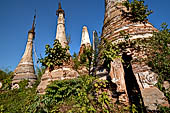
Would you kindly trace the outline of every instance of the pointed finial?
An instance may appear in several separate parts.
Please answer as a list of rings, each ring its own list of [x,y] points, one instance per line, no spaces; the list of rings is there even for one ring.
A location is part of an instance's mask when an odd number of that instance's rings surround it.
[[[30,33],[36,34],[35,33],[35,26],[36,14],[36,10],[35,8],[35,13],[33,21],[32,28],[29,32]]]
[[[35,8],[35,13],[33,22],[32,29],[35,29],[35,25],[36,15],[36,10]]]
[[[59,3],[58,10],[56,11],[56,15],[59,16],[59,13],[63,13],[65,17],[64,9],[63,11],[60,0]]]
[[[59,2],[59,9],[62,9],[61,4],[61,2]]]

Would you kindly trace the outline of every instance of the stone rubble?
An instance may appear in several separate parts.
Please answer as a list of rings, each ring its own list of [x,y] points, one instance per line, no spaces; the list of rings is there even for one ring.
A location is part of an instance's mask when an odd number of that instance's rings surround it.
[[[142,90],[141,90],[144,103],[145,106],[147,110],[153,110],[153,111],[158,109],[158,105],[160,105],[164,106],[169,107],[169,104],[164,95],[163,92],[162,92],[156,87],[149,87],[151,88],[146,88]]]

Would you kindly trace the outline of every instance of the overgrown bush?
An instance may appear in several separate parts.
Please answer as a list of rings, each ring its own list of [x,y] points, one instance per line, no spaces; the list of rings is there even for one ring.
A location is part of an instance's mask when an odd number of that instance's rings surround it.
[[[126,7],[127,11],[122,10],[123,14],[124,17],[127,18],[133,22],[141,22],[145,23],[147,21],[147,17],[152,13],[152,10],[148,10],[148,6],[146,5],[144,5],[144,0],[134,0],[130,2],[129,1],[129,0],[126,1],[122,4]]]
[[[64,49],[62,46],[60,42],[58,41],[60,40],[55,39],[57,40],[54,40],[53,48],[50,47],[50,45],[46,45],[45,48],[46,48],[45,53],[47,56],[44,58],[39,59],[39,61],[43,64],[41,65],[46,67],[47,69],[47,66],[50,70],[51,71],[53,70],[55,66],[60,66],[69,61],[70,57],[71,57],[68,53],[69,48],[67,45]]]
[[[69,80],[55,81],[51,84],[48,87],[44,96],[35,97],[35,98],[32,104],[28,106],[28,111],[33,112],[67,112],[71,113],[90,112],[113,112],[117,110],[117,109],[118,108],[114,109],[112,100],[107,91],[109,88],[109,81],[99,80],[94,77],[88,76],[83,76],[76,79]]]
[[[108,41],[109,40],[104,39],[103,38],[102,43],[100,46],[100,57],[99,55],[100,58],[103,62],[103,66],[107,68],[108,72],[109,71],[111,66],[110,65],[111,63],[114,59],[119,57],[120,59],[120,48],[119,50],[118,45],[114,44],[113,43]]]
[[[73,67],[76,71],[78,70],[80,65],[80,61],[78,59],[78,55],[75,53],[74,52],[72,59],[74,64]]]
[[[34,88],[29,89],[31,88],[24,89],[26,88],[22,89],[23,90],[19,89],[11,90],[1,92],[0,95],[0,112],[5,113],[24,113],[27,108],[28,105],[32,104],[32,101],[36,95],[36,89]]]
[[[0,71],[0,82],[2,82],[2,88],[0,89],[5,90],[9,90],[10,89],[12,84],[13,72],[5,72],[1,70]]]

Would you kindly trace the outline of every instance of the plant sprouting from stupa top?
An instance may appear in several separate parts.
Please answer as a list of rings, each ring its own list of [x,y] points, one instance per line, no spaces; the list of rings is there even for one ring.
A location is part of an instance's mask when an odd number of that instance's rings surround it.
[[[51,46],[47,44],[45,47],[46,51],[45,49],[45,55],[48,55],[44,58],[39,59],[39,61],[43,64],[41,65],[45,66],[47,69],[48,67],[51,72],[54,68],[54,67],[59,66],[61,66],[65,63],[69,61],[70,57],[71,57],[69,53],[68,52],[69,48],[67,45],[64,49],[62,46],[60,42],[58,41],[60,40],[55,39],[57,40],[54,40],[53,48],[49,47]]]
[[[147,21],[147,17],[152,13],[153,13],[153,11],[148,9],[148,6],[144,4],[144,0],[134,0],[130,2],[129,1],[129,0],[126,1],[122,4],[126,7],[127,11],[122,10],[123,14],[123,16],[128,18],[129,19],[133,22],[141,22],[145,23]]]

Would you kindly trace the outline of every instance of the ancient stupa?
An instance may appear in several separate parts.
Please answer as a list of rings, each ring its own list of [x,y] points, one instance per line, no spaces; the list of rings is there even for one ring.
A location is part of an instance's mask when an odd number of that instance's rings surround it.
[[[82,32],[81,43],[80,47],[79,56],[82,54],[83,54],[83,49],[84,51],[85,47],[87,48],[91,47],[91,44],[89,35],[88,30],[86,26],[83,26]]]
[[[62,47],[66,47],[67,43],[65,29],[65,13],[61,6],[61,3],[59,3],[59,7],[57,11],[56,12],[57,17],[58,15],[57,28],[56,35],[56,39],[58,39],[62,46]]]
[[[85,51],[83,50],[88,49],[92,48],[91,47],[91,44],[88,30],[86,26],[83,26],[81,38],[80,50],[79,51],[78,58],[79,62],[81,59],[81,54],[82,56]],[[88,72],[87,67],[82,65],[82,66],[79,67],[78,72],[81,74],[88,74]],[[86,59],[87,61],[89,60],[87,59]]]
[[[145,107],[150,110],[154,110],[157,108],[156,104],[164,105],[169,103],[165,100],[164,101],[164,96],[162,92],[157,88],[154,86],[157,82],[157,74],[151,71],[151,68],[146,65],[145,63],[137,62],[131,62],[135,57],[136,56],[140,57],[138,56],[145,55],[141,52],[138,52],[134,51],[129,48],[129,53],[127,54],[123,54],[122,57],[124,61],[124,63],[122,63],[120,59],[115,59],[111,64],[111,68],[110,75],[112,79],[112,82],[116,83],[117,87],[117,91],[123,94],[122,97],[120,94],[120,101],[124,101],[126,103],[134,104],[134,102],[138,102],[140,100],[139,97],[142,98],[143,103]],[[103,28],[102,33],[102,38],[108,39],[108,40],[113,42],[114,43],[118,43],[125,40],[121,36],[120,31],[124,31],[130,35],[130,40],[134,40],[140,38],[148,38],[152,37],[154,31],[157,31],[157,29],[153,27],[153,25],[147,21],[145,23],[139,22],[133,22],[127,18],[123,17],[122,13],[122,9],[123,11],[127,11],[126,7],[122,5],[122,1],[123,2],[127,0],[105,0],[105,15]]]
[[[50,72],[48,68],[46,69],[45,74],[42,75],[41,81],[38,87],[37,86],[37,90],[39,94],[44,94],[45,92],[46,87],[47,89],[47,85],[48,85],[53,81],[57,80],[70,79],[74,78],[79,76],[78,72],[74,70],[73,71],[72,64],[73,63],[67,63],[62,66],[63,67],[56,68],[52,71]],[[65,28],[65,13],[61,6],[61,3],[59,3],[59,7],[56,14],[58,17],[57,24],[56,39],[58,39],[61,44],[63,48],[67,46],[68,44],[66,39]],[[70,58],[70,62],[72,62],[71,60]],[[68,53],[70,54],[69,50]]]
[[[14,77],[12,83],[13,86],[18,83],[22,80],[27,79],[25,80],[29,80],[30,85],[34,83],[36,79],[35,71],[34,69],[33,56],[32,58],[33,52],[32,53],[33,47],[33,41],[35,37],[35,20],[36,16],[34,16],[33,25],[32,23],[32,28],[33,29],[29,30],[28,34],[28,38],[25,51],[23,56],[22,57],[22,58],[18,65],[14,71]]]

